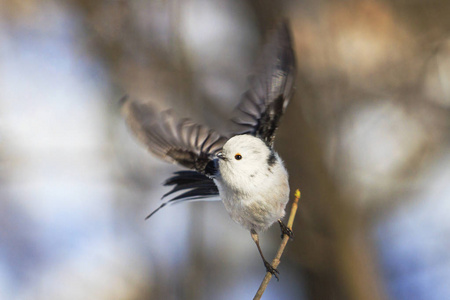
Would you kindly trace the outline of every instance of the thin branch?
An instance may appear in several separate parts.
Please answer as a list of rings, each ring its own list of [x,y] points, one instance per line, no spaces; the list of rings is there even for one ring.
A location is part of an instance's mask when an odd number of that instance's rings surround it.
[[[295,193],[295,198],[291,208],[291,210],[287,225],[288,228],[292,230],[293,223],[296,215],[298,204],[301,194],[298,188]],[[289,239],[289,235],[284,235],[276,255],[271,264],[275,269],[279,265],[281,257],[283,253]],[[272,274],[269,272],[267,272],[253,300],[257,300],[261,298],[266,288],[272,277]]]

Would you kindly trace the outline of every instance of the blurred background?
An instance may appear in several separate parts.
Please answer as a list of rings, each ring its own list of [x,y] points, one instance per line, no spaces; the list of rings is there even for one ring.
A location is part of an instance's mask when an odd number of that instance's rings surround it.
[[[247,87],[246,78],[268,34],[282,19],[289,19],[294,38],[298,69],[295,94],[279,129],[275,147],[285,161],[290,174],[291,194],[298,187],[303,193],[294,227],[295,240],[288,245],[279,268],[280,282],[272,280],[262,299],[450,299],[450,25],[450,1],[442,0],[329,1],[325,0],[280,1],[187,0],[105,1],[0,0],[0,299],[252,299],[266,271],[249,233],[230,220],[221,202],[199,202],[168,207],[146,222],[143,217],[159,205],[161,196],[168,191],[161,183],[179,168],[154,159],[129,133],[119,113],[118,101],[125,93],[164,107],[174,107],[179,114],[220,129]],[[261,235],[262,248],[267,258],[273,258],[280,241],[278,225]]]

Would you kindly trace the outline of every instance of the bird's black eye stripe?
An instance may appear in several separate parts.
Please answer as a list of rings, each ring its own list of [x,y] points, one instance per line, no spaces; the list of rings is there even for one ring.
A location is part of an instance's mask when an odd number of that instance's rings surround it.
[[[242,157],[238,152],[235,156],[236,161],[237,160],[241,160],[242,158]]]

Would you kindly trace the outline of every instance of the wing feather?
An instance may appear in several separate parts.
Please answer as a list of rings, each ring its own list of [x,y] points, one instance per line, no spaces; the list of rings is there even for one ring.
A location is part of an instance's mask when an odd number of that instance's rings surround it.
[[[236,110],[233,121],[239,126],[235,133],[244,134],[251,134],[261,138],[269,147],[273,146],[276,131],[279,121],[287,106],[292,93],[295,77],[295,58],[293,50],[291,37],[287,23],[282,23],[265,46],[262,55],[259,60],[255,74],[249,78],[250,89],[244,94]]]
[[[218,189],[213,180],[204,175],[194,171],[178,171],[163,184],[166,186],[174,186],[170,191],[163,196],[163,198],[170,196],[178,192],[182,192],[182,193],[163,203],[145,218],[148,219],[163,207],[188,201],[190,202],[197,201],[205,201],[220,200],[216,196],[220,195]]]
[[[160,113],[156,113],[155,109],[149,104],[130,99],[123,99],[122,111],[126,118],[128,125],[139,140],[147,146],[148,150],[160,158],[172,163],[176,163],[204,174],[207,163],[213,159],[215,153],[221,149],[227,139],[214,131],[204,126],[187,119],[178,120],[174,115],[173,111],[169,110]]]

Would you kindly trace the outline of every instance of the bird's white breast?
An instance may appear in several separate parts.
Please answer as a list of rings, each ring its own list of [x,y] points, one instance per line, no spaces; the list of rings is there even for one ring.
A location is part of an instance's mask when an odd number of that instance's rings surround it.
[[[265,230],[277,220],[285,215],[285,207],[289,198],[288,174],[281,160],[275,152],[276,160],[272,165],[268,165],[265,160],[259,164],[250,164],[241,169],[236,172],[231,171],[223,164],[219,166],[220,175],[214,180],[218,186],[220,195],[225,207],[233,220],[249,230],[261,231]]]

